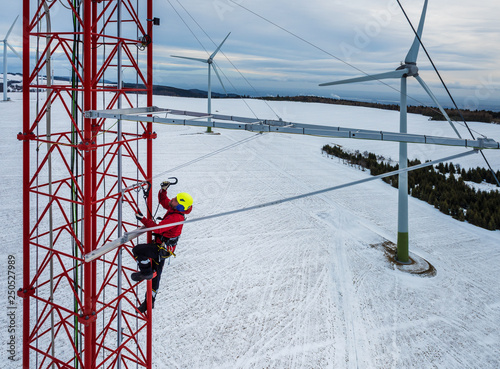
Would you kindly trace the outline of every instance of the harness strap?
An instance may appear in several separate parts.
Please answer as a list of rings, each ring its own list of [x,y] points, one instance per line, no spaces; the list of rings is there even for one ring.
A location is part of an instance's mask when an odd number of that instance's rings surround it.
[[[172,238],[168,238],[163,236],[163,235],[155,233],[153,233],[153,235],[157,244],[162,244],[162,246],[172,246],[177,244],[179,237],[179,236]]]
[[[158,256],[160,260],[168,258],[173,255],[175,257],[176,257],[175,253],[172,251],[176,248],[175,247],[177,244],[179,237],[169,238],[162,236],[164,235],[153,233],[155,237],[156,245],[157,243],[159,253]]]

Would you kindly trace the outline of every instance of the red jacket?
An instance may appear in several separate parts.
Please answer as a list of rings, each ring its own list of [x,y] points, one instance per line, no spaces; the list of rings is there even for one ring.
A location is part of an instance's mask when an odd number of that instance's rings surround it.
[[[189,214],[192,210],[192,205],[187,211],[181,212],[173,208],[169,204],[170,200],[167,195],[167,190],[160,190],[158,194],[158,200],[161,205],[167,210],[167,212],[159,224],[156,224],[153,220],[143,217],[141,221],[146,227],[154,227],[158,225],[165,225],[180,222],[185,220],[185,214]],[[154,233],[162,234],[165,238],[172,238],[177,237],[181,235],[182,231],[183,224],[171,227],[165,228],[161,228],[154,231]]]

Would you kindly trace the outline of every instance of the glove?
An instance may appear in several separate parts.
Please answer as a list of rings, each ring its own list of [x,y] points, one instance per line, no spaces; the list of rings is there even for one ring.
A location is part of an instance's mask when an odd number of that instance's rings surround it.
[[[135,214],[136,219],[140,221],[140,219],[141,221],[143,217],[144,219],[144,216],[140,211]]]
[[[171,184],[171,182],[167,181],[165,181],[161,183],[161,189],[163,190],[167,190],[168,188]]]

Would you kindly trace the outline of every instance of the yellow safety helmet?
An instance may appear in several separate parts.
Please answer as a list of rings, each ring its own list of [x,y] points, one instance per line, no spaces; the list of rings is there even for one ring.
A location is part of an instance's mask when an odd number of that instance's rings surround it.
[[[192,206],[193,202],[193,198],[187,193],[184,192],[182,193],[177,194],[176,198],[179,205],[175,206],[178,211],[187,211]]]

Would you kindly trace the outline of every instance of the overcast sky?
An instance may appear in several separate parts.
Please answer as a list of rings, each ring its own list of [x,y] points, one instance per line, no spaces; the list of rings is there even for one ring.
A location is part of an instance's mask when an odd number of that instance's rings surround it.
[[[371,73],[378,73],[396,69],[404,58],[415,36],[395,0],[286,0],[154,0],[155,17],[161,18],[161,25],[154,28],[155,52],[155,83],[183,88],[207,89],[207,69],[204,63],[172,58],[171,54],[205,58],[210,54],[230,31],[231,34],[215,60],[223,74],[223,81],[228,92],[253,95],[284,94],[296,95],[309,94],[347,98],[398,100],[398,92],[377,82],[341,86],[317,87],[321,83]],[[500,5],[497,0],[484,0],[473,2],[462,0],[430,0],[422,39],[426,48],[458,104],[470,108],[490,108],[495,102],[500,110],[500,72],[498,66],[500,58]],[[421,49],[418,60],[420,74],[447,106],[451,105],[425,54]],[[22,14],[21,1],[3,1],[0,17],[0,37],[4,37],[16,14]],[[424,0],[400,0],[413,24],[417,27]],[[423,98],[423,91],[416,81],[410,79],[408,93],[418,101],[410,100],[410,105],[428,101]],[[21,23],[19,19],[9,41],[21,51]],[[67,12],[59,3],[53,7],[53,19],[65,19]],[[9,70],[20,72],[20,62],[9,53]],[[213,90],[223,92],[214,75]],[[398,91],[399,81],[388,82]],[[62,69],[55,74],[65,75],[69,72]]]

